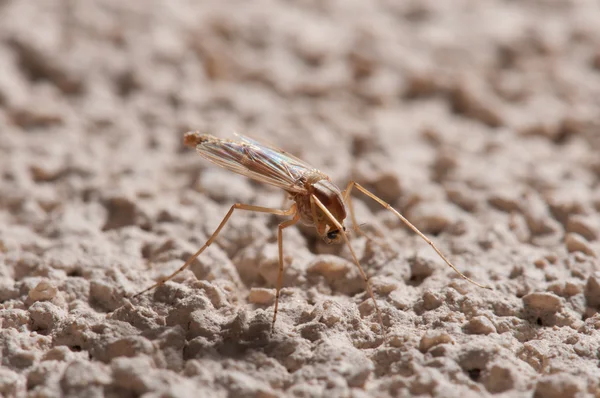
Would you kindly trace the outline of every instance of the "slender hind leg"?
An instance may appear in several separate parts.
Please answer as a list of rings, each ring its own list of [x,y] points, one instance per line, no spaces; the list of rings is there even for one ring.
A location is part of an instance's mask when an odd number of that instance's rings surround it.
[[[343,200],[347,205],[349,209],[351,220],[353,225],[352,230],[360,235],[365,237],[368,241],[376,241],[371,235],[364,232],[360,227],[360,226],[356,220],[355,211],[351,195],[350,194],[352,188],[353,182],[350,182],[342,193]],[[379,238],[383,237],[383,235],[378,229],[377,232]]]
[[[166,278],[158,282],[144,290],[132,296],[136,297],[163,284],[173,278],[187,268],[191,263],[195,259],[207,248],[212,244],[233,213],[234,209],[238,209],[273,214],[283,216],[288,216],[296,213],[296,208],[295,204],[288,210],[282,210],[250,205],[245,204],[235,203],[230,209],[217,228],[203,246],[184,263],[181,267]]]
[[[282,285],[284,264],[283,253],[283,243],[282,239],[283,235],[283,229],[284,229],[297,223],[300,219],[300,214],[301,213],[297,212],[293,219],[283,222],[278,226],[278,238],[279,260],[279,266],[276,289],[276,293],[274,311],[272,323],[271,332],[273,332],[275,323],[277,317],[280,292]]]
[[[351,253],[353,259],[359,270],[360,274],[364,281],[366,286],[366,289],[374,304],[382,332],[385,333],[381,312],[373,293],[371,286],[370,281],[359,262],[346,234],[342,226],[339,222],[315,195],[313,193],[310,198],[313,211],[313,216],[316,212],[315,205],[323,212],[336,227],[341,234]]]
[[[464,279],[477,286],[487,289],[492,289],[490,286],[481,284],[471,279],[460,272],[442,253],[433,243],[429,238],[428,238],[416,227],[401,214],[390,205],[354,181],[351,181],[344,192],[344,195],[349,198],[351,190],[354,187],[380,204],[386,209],[391,211],[406,225],[430,245],[434,250],[444,261],[451,268],[460,276]]]
[[[349,194],[351,189],[351,185],[348,185],[342,194],[344,203],[347,203],[350,213],[352,224],[352,229],[356,232],[363,236],[367,236],[366,235],[361,229],[359,225],[356,220],[354,208],[352,201],[352,200]],[[370,239],[369,237],[366,238]]]

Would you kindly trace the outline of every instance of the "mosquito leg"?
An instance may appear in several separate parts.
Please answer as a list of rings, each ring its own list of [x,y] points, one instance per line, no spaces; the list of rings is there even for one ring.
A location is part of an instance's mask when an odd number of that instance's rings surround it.
[[[364,194],[368,196],[380,204],[386,209],[391,211],[406,225],[414,232],[429,244],[434,250],[444,261],[451,268],[460,276],[471,283],[479,287],[492,290],[492,287],[487,285],[483,285],[469,278],[462,273],[448,260],[429,238],[428,238],[416,227],[407,219],[390,205],[359,184],[351,180],[344,194],[349,197],[351,189],[355,187]]]
[[[358,223],[356,221],[354,209],[352,202],[352,200],[350,194],[352,187],[353,183],[352,181],[347,185],[346,189],[342,192],[343,201],[347,203],[350,210],[351,222],[352,220],[353,226],[354,226],[358,227]]]
[[[300,219],[300,214],[301,213],[297,212],[293,219],[280,223],[278,227],[278,238],[279,260],[279,266],[276,289],[276,293],[274,311],[271,332],[273,332],[278,311],[278,307],[280,292],[282,286],[284,265],[283,252],[283,236],[282,234],[284,229],[297,223]]]
[[[351,253],[353,259],[359,270],[361,276],[365,283],[367,292],[373,301],[374,305],[382,331],[385,335],[385,332],[381,312],[373,293],[369,279],[360,264],[345,232],[342,226],[331,213],[313,193],[310,197],[311,203],[311,207],[317,206],[329,219],[336,227],[343,237]],[[315,213],[314,209],[312,213]]]
[[[133,296],[134,298],[146,292],[162,285],[166,282],[173,278],[184,270],[207,248],[212,244],[233,213],[234,209],[238,209],[273,214],[283,216],[288,216],[296,213],[296,206],[294,205],[288,210],[284,210],[268,208],[244,204],[237,203],[232,206],[219,225],[204,245],[184,263],[181,267],[166,278],[158,282]]]
[[[349,194],[352,188],[351,183],[350,183],[342,193],[343,200],[348,206],[350,213],[353,228],[352,229],[356,232],[357,232],[361,235],[366,237],[366,235],[361,229],[359,225],[356,220],[354,208],[351,196]]]
[[[356,220],[355,211],[351,195],[350,196],[351,189],[352,191],[353,182],[350,182],[342,193],[343,200],[347,205],[349,209],[352,223],[353,225],[352,230],[356,232],[360,235],[365,237],[368,241],[374,242],[375,240],[371,234],[368,234],[361,229],[359,224]],[[377,232],[379,238],[383,237],[383,235],[378,229]]]

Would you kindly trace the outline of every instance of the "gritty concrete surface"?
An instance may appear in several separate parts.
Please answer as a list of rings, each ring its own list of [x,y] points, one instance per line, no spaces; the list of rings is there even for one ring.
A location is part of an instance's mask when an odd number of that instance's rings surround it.
[[[130,0],[0,0],[0,397],[386,397],[405,396],[600,397],[600,357],[600,4],[596,1],[409,0],[187,1]],[[464,273],[495,288],[490,292],[464,282],[394,216],[360,194],[354,200],[359,222],[371,239],[355,236],[351,242],[372,281],[387,333],[380,334],[377,317],[347,248],[323,244],[309,227],[288,228],[284,232],[285,274],[280,310],[274,334],[269,334],[277,271],[276,216],[236,212],[216,243],[171,283],[134,299],[130,296],[176,269],[204,243],[234,202],[281,207],[282,193],[215,167],[182,145],[183,133],[193,128],[229,138],[234,130],[282,147],[321,169],[342,186],[353,178],[393,205],[433,239]]]

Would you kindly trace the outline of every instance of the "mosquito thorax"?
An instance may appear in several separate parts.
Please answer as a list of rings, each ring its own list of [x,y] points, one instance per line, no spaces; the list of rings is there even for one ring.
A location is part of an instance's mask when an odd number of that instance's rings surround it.
[[[329,180],[327,176],[316,170],[306,176],[306,180],[304,184],[308,194],[300,194],[292,195],[295,201],[303,223],[307,225],[313,226],[317,229],[317,233],[324,239],[326,243],[333,243],[338,242],[341,238],[341,234],[334,232],[340,228],[320,209],[315,206],[314,213],[311,203],[311,197],[313,194],[331,214],[340,225],[342,225],[346,216],[346,209],[343,201],[343,197],[339,188]],[[331,239],[327,236],[331,232]]]

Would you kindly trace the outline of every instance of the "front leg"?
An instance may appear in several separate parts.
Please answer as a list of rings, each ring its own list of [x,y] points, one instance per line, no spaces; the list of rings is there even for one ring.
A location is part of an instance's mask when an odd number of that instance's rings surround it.
[[[300,214],[301,213],[297,212],[293,219],[283,222],[278,226],[278,239],[279,261],[279,267],[277,280],[274,313],[272,323],[271,333],[273,332],[277,316],[279,299],[282,285],[284,265],[283,248],[283,236],[282,234],[284,229],[297,223],[300,219]]]
[[[466,276],[457,269],[444,255],[434,244],[431,240],[427,237],[415,226],[407,219],[390,205],[362,186],[354,181],[351,181],[344,192],[344,198],[349,198],[352,188],[355,187],[364,194],[368,196],[393,213],[406,225],[432,247],[436,253],[440,256],[446,264],[450,267],[461,277],[471,283],[479,287],[487,289],[492,289],[491,286],[481,284],[473,280]]]
[[[310,197],[310,201],[313,214],[316,214],[316,208],[318,207],[335,226],[341,234],[349,249],[354,262],[358,268],[361,276],[365,283],[366,289],[374,304],[374,305],[382,331],[385,335],[385,332],[381,312],[373,293],[369,278],[364,271],[350,243],[347,235],[343,227],[340,223],[313,193]],[[316,221],[316,216],[314,216]]]

